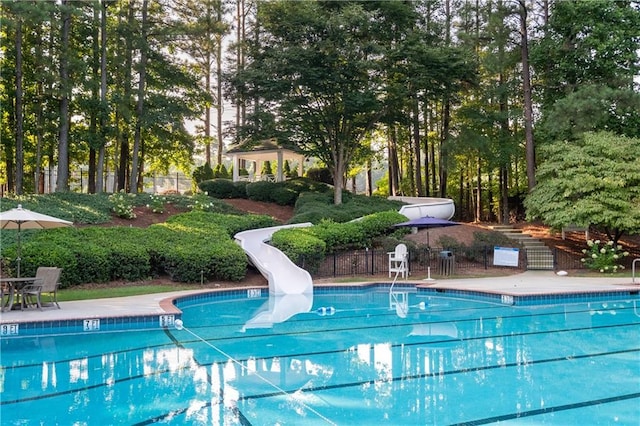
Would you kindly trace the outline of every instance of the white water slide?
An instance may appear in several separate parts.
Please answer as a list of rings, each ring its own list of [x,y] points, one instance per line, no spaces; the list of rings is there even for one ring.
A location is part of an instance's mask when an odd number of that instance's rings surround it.
[[[453,200],[444,198],[422,197],[413,197],[393,196],[388,198],[391,200],[401,201],[408,204],[400,208],[399,212],[407,217],[411,220],[428,216],[440,219],[450,220],[455,215],[455,207]]]
[[[309,273],[296,265],[281,251],[267,243],[271,238],[272,234],[280,229],[295,227],[309,227],[312,223],[302,223],[249,230],[241,232],[235,235],[235,240],[243,249],[252,263],[268,281],[270,298],[254,317],[245,324],[245,328],[258,328],[269,327],[278,322],[283,322],[295,314],[310,311],[313,301],[313,282]],[[417,197],[389,197],[409,204],[402,207],[399,212],[411,219],[428,216],[444,219],[450,219],[455,214],[455,207],[452,200],[441,198]]]

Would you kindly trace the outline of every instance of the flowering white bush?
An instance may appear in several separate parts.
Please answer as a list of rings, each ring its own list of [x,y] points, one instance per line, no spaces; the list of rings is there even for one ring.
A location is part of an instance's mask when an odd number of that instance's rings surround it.
[[[624,266],[620,262],[622,258],[629,255],[628,251],[623,251],[621,245],[614,245],[614,241],[609,241],[604,243],[599,240],[588,240],[587,243],[588,248],[582,250],[585,257],[581,259],[587,268],[605,273],[614,273],[624,269]]]
[[[128,194],[123,190],[120,191],[109,196],[109,200],[112,204],[112,210],[118,217],[128,219],[132,219],[136,217],[134,212],[132,202],[129,200],[136,195]]]
[[[150,200],[150,204],[147,205],[147,208],[151,209],[152,212],[160,214],[164,212],[165,205],[166,201],[166,197],[161,196],[157,195],[151,195]]]
[[[191,202],[188,207],[193,211],[215,211],[215,204],[211,200],[210,196],[203,194],[196,194],[192,196]]]

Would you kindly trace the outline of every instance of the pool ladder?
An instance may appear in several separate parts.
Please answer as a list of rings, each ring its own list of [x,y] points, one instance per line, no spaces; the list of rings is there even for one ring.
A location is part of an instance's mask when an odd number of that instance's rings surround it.
[[[635,283],[635,274],[636,262],[640,262],[640,258],[637,258],[633,260],[632,265],[632,283],[636,284]]]

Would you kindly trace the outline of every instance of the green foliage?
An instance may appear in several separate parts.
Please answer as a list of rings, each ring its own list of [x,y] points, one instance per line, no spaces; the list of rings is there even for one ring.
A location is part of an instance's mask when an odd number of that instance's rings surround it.
[[[395,232],[393,225],[401,222],[406,221],[406,217],[396,211],[387,211],[370,214],[357,220],[351,221],[344,223],[336,223],[330,220],[323,220],[309,231],[325,242],[328,252],[335,252],[350,249],[358,249],[371,247],[374,239],[380,236],[390,234]]]
[[[473,240],[471,244],[467,245],[451,237],[444,235],[438,239],[438,245],[444,249],[452,251],[457,254],[464,256],[471,261],[482,261],[481,255],[487,250],[493,250],[494,247],[512,247],[522,249],[521,245],[515,242],[499,232],[473,232]]]
[[[271,201],[271,194],[277,186],[275,182],[260,181],[248,184],[246,188],[248,198],[252,200],[257,201],[267,202]]]
[[[195,240],[189,246],[179,245],[167,247],[163,254],[164,264],[164,269],[174,281],[191,283],[203,280],[207,281],[213,278],[222,280],[239,281],[243,279],[246,273],[246,256],[240,247],[231,240],[227,240],[223,242],[201,240],[199,245]]]
[[[150,201],[148,205],[147,203],[147,207],[154,213],[160,214],[164,212],[166,201],[167,203],[166,197],[158,195],[153,195],[150,197]]]
[[[109,199],[112,204],[112,210],[117,217],[128,219],[132,219],[136,217],[133,209],[132,198],[136,196],[129,194],[122,190],[117,193],[115,193],[109,196]]]
[[[191,212],[170,217],[163,226],[179,226],[191,228],[194,233],[196,228],[205,236],[217,229],[223,229],[229,238],[236,234],[236,233],[251,229],[274,226],[278,223],[268,215],[236,215],[211,213],[199,211],[193,211]]]
[[[204,181],[199,184],[199,189],[211,197],[220,199],[237,198],[246,198],[246,182],[234,182],[228,179],[214,179],[210,180]]]
[[[542,124],[542,129],[547,139],[552,141],[565,140],[573,140],[580,137],[586,131],[606,131],[629,137],[640,137],[640,94],[630,89],[613,89],[606,86],[587,85],[579,88],[569,95],[555,102]]]
[[[24,208],[77,223],[88,224],[97,224],[106,222],[111,219],[111,214],[112,204],[109,200],[109,194],[94,194],[92,195],[69,192],[60,192],[42,195],[29,195],[6,197],[0,198],[0,210],[8,210],[16,207],[20,204]]]
[[[615,273],[624,269],[624,267],[621,263],[622,258],[628,256],[628,252],[623,250],[621,245],[617,245],[612,241],[604,243],[599,240],[588,240],[587,243],[588,248],[581,250],[585,256],[581,260],[587,268],[598,271],[602,273]]]
[[[298,193],[292,189],[282,185],[278,185],[273,191],[270,195],[270,200],[279,205],[286,206],[293,206],[298,198]]]
[[[330,220],[323,220],[308,231],[326,243],[328,253],[364,247],[365,235],[363,229],[358,224],[353,222],[345,223],[336,223]]]
[[[61,276],[61,286],[64,287],[72,283],[73,276],[72,272],[76,269],[77,262],[75,257],[63,241],[52,239],[36,244],[30,242],[22,245],[21,256],[21,276],[35,276],[36,271],[39,266],[46,266],[59,267],[63,268],[63,272]],[[15,259],[16,254],[14,246],[6,252],[6,258],[3,249],[3,265],[9,266],[9,270],[16,271],[17,266]],[[44,231],[38,234],[43,234],[47,231]]]
[[[213,279],[239,281],[246,274],[246,255],[231,237],[237,233],[245,230],[273,226],[277,223],[267,215],[237,215],[212,213],[201,210],[195,210],[190,212],[173,216],[165,223],[153,225],[149,228],[111,227],[63,228],[33,232],[22,245],[22,276],[33,275],[38,266],[55,266],[63,268],[62,285],[67,286],[89,282],[101,282],[115,280],[137,281],[168,273],[174,280],[184,282],[199,282],[202,278],[208,281]],[[16,245],[2,247],[1,258],[4,270],[15,271]]]
[[[276,247],[299,266],[313,273],[321,264],[325,257],[326,243],[316,236],[308,232],[303,228],[288,228],[279,230],[272,235],[271,244]]]
[[[261,175],[274,175],[273,170],[270,160],[269,162],[268,160],[263,162],[261,171]]]
[[[582,86],[589,84],[606,85],[613,88],[629,87],[630,82],[638,73],[638,29],[640,25],[640,10],[629,2],[614,2],[607,0],[592,0],[588,1],[553,1],[549,20],[542,39],[532,43],[530,51],[532,64],[543,92],[543,109],[547,110],[557,101]]]
[[[538,183],[532,192],[525,200],[528,220],[542,219],[546,223],[558,229],[569,224],[575,224],[581,226],[595,225],[611,232],[611,239],[615,241],[625,232],[640,233],[640,139],[634,139],[603,132],[598,133],[585,133],[580,140],[569,142],[557,142],[541,148],[541,156],[544,160],[538,168],[536,178]]]
[[[202,194],[195,194],[192,198],[190,203],[188,207],[192,210],[199,211],[206,211],[211,212],[216,211],[217,207],[215,203],[211,198],[206,195]]]
[[[331,185],[333,184],[333,178],[329,169],[325,167],[323,168],[319,168],[311,168],[306,171],[305,176],[309,179],[319,182]]]
[[[219,163],[221,164],[216,165],[214,172],[214,178],[220,178],[229,179],[230,177],[229,173],[226,168],[225,164]]]
[[[323,193],[305,193],[301,194],[296,202],[295,209],[295,216],[289,221],[292,223],[303,223],[305,222],[318,223],[323,219],[329,219],[333,221],[342,223],[362,217],[372,213],[393,210],[398,210],[404,204],[397,201],[393,201],[380,197],[369,197],[361,195],[356,195],[348,193],[344,193],[343,204],[337,205],[333,204],[333,194],[329,192]]]
[[[214,178],[214,173],[209,163],[205,162],[202,166],[196,167],[192,175],[194,187],[198,187],[200,183]]]
[[[380,235],[383,235],[393,231],[393,225],[406,221],[406,217],[397,211],[391,210],[381,212],[373,213],[365,216],[355,222],[362,228],[365,235],[370,238]],[[366,247],[371,247],[367,243]]]
[[[118,231],[120,237],[110,239],[110,274],[112,280],[119,280],[132,281],[146,279],[151,276],[151,265],[149,253],[145,246],[138,241],[122,237],[125,233],[124,229]]]
[[[321,168],[317,167],[312,167],[306,171],[305,176],[308,179],[315,180],[313,181],[325,183],[328,185],[333,185],[333,177],[330,172],[328,168],[324,167]]]

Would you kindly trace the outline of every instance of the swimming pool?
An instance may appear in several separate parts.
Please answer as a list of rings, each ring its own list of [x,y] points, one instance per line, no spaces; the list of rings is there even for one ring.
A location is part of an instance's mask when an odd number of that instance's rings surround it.
[[[637,425],[640,421],[640,300],[637,296],[615,299],[518,306],[498,302],[401,288],[372,287],[368,289],[320,290],[313,296],[312,304],[277,318],[273,303],[261,291],[186,300],[181,303],[183,329],[2,338],[0,381],[0,413],[3,425],[50,424],[98,425],[111,424],[222,424],[226,425],[419,424],[450,425],[463,424],[604,424]]]

